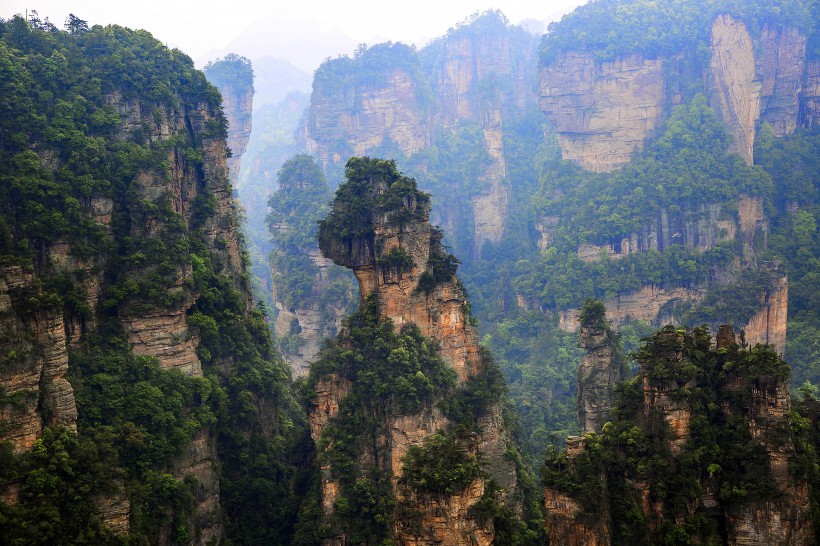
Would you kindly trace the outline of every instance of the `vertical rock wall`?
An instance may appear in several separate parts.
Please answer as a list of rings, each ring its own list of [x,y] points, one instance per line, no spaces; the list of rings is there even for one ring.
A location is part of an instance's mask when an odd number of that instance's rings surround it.
[[[67,337],[61,312],[56,307],[36,303],[38,296],[42,296],[33,272],[13,265],[0,267],[0,353],[3,364],[0,368],[0,417],[7,425],[0,434],[0,441],[11,441],[16,453],[27,452],[41,436],[44,426],[65,426],[76,431],[77,410],[72,385],[64,378],[68,370]]]
[[[694,70],[676,56],[644,59],[633,53],[611,62],[596,61],[591,53],[570,51],[540,68],[540,107],[556,128],[563,158],[577,162],[584,169],[597,172],[610,171],[628,163],[632,154],[642,149],[681,98],[681,91],[677,86],[667,87],[664,82],[687,81],[700,69]],[[812,126],[817,118],[815,68],[806,58],[806,38],[795,28],[764,25],[759,37],[753,38],[744,22],[726,14],[716,16],[711,28],[709,62],[703,74],[710,101],[733,138],[731,148],[751,165],[756,131],[760,123],[770,123],[778,136],[789,134],[798,126]]]
[[[589,323],[582,326],[579,335],[579,346],[587,351],[578,367],[576,385],[576,411],[581,434],[592,432],[599,432],[610,417],[610,411],[614,404],[615,386],[624,379],[622,365],[617,359],[614,335],[611,326],[604,320],[603,323]]]
[[[455,276],[438,282],[428,290],[419,289],[421,276],[430,273],[431,256],[446,256],[441,243],[442,233],[429,225],[429,201],[414,197],[404,197],[399,211],[373,212],[373,234],[345,239],[329,233],[320,236],[320,247],[324,255],[338,264],[352,269],[359,283],[362,300],[375,294],[379,321],[390,320],[397,330],[408,324],[415,324],[424,336],[438,343],[442,360],[456,372],[458,382],[462,383],[485,372],[487,366],[479,346],[477,329],[468,313],[466,296]],[[394,494],[399,502],[409,502],[417,512],[416,519],[399,513],[396,517],[396,540],[402,544],[431,546],[435,544],[472,545],[492,545],[494,529],[475,519],[471,510],[484,494],[487,478],[479,478],[459,494],[440,496],[419,495],[396,486],[402,474],[402,459],[410,446],[421,446],[426,438],[450,424],[435,401],[428,401],[420,411],[409,415],[389,414],[384,428],[389,434],[371,439],[374,444],[390,450],[382,469],[393,477]],[[470,441],[469,451],[485,460],[488,474],[502,490],[502,499],[514,499],[518,488],[515,468],[506,454],[512,445],[499,403],[495,401],[479,422],[478,431]],[[338,412],[339,404],[351,387],[349,381],[331,376],[322,378],[317,385],[310,412],[311,432],[315,440],[321,438],[325,426]],[[338,483],[333,479],[329,468],[324,468],[322,482],[322,505],[326,514],[333,513],[333,499],[338,495]],[[384,264],[383,258],[399,248],[412,259],[412,266],[401,270]],[[375,181],[366,191],[372,198],[388,191],[384,182]],[[408,216],[411,220],[398,224],[391,219],[396,214]],[[325,544],[343,544],[346,538],[328,539]],[[363,453],[362,461],[373,457]]]
[[[735,19],[728,15],[721,15],[714,20],[711,33],[710,92],[711,102],[732,136],[730,150],[739,154],[750,165],[753,161],[753,153],[756,125],[760,115],[761,83],[757,76],[753,42],[744,23]]]
[[[634,55],[613,62],[599,63],[588,53],[570,53],[564,55],[555,63],[542,67],[540,71],[540,107],[556,128],[563,159],[574,161],[587,170],[598,172],[610,171],[628,164],[634,152],[642,149],[645,141],[654,134],[663,119],[666,94],[664,83],[663,60],[647,59]]]

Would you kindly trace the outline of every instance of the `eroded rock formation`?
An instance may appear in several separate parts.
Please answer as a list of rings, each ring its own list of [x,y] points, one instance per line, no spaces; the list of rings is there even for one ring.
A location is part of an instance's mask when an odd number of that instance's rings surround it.
[[[807,478],[788,471],[797,454],[789,424],[788,367],[769,348],[739,348],[731,327],[720,327],[715,347],[704,330],[690,331],[669,326],[657,333],[639,353],[640,375],[627,386],[618,404],[618,419],[599,436],[568,438],[566,453],[547,462],[545,498],[551,543],[564,544],[605,544],[647,540],[651,543],[662,543],[681,521],[700,521],[686,529],[690,540],[701,543],[764,545],[814,544],[814,537],[807,492]],[[719,447],[700,472],[687,468],[693,453]],[[653,456],[665,461],[666,473],[646,473],[642,468]],[[640,522],[622,520],[631,509],[641,514]],[[711,406],[703,406],[702,395],[717,401]],[[566,483],[574,483],[574,493],[567,490]],[[670,483],[677,483],[676,489],[668,489]],[[703,436],[708,429],[714,436]]]
[[[711,35],[711,55],[710,66],[712,103],[720,117],[732,136],[731,150],[739,154],[750,165],[753,160],[753,152],[756,124],[760,116],[761,81],[757,78],[754,51],[754,44],[744,23],[728,15],[722,15],[717,17],[713,23]]]
[[[37,300],[43,296],[34,273],[16,265],[0,267],[0,352],[4,364],[0,368],[0,418],[5,424],[0,440],[12,442],[16,453],[29,450],[40,436],[45,426],[63,426],[76,430],[77,410],[72,386],[65,378],[68,368],[67,339],[62,314],[57,306]]]
[[[437,343],[439,355],[447,366],[456,372],[457,384],[463,385],[488,373],[488,360],[479,347],[477,329],[470,317],[465,294],[454,274],[455,266],[441,244],[442,233],[429,225],[430,197],[415,190],[415,182],[398,176],[391,162],[353,158],[348,164],[348,170],[374,167],[365,181],[356,176],[356,196],[364,201],[358,204],[341,198],[343,187],[337,195],[333,212],[320,231],[320,247],[323,254],[338,264],[352,269],[359,283],[363,304],[373,301],[378,322],[390,321],[397,333],[412,325],[425,337]],[[412,446],[420,446],[437,432],[448,430],[453,424],[435,399],[424,402],[420,408],[409,413],[388,411],[375,436],[365,443],[369,446],[382,446],[377,450],[368,446],[358,458],[363,461],[380,461],[375,465],[393,479],[391,488],[399,506],[412,506],[412,514],[405,511],[395,512],[394,538],[400,543],[418,545],[448,544],[461,545],[492,545],[494,534],[492,523],[476,517],[472,509],[487,492],[487,481],[490,477],[500,489],[497,500],[515,508],[518,496],[517,473],[506,453],[513,448],[498,400],[489,400],[487,409],[477,420],[476,430],[463,438],[461,448],[470,458],[479,455],[486,465],[487,477],[478,477],[461,491],[451,494],[435,494],[420,492],[402,485],[405,456]],[[335,418],[344,399],[355,385],[348,379],[332,374],[318,378],[310,412],[311,432],[314,440],[321,440],[329,423]],[[333,515],[339,487],[333,468],[322,468],[322,504],[326,517]],[[363,223],[360,235],[342,236],[337,229],[355,209],[356,218]],[[325,540],[324,544],[341,544],[347,539],[343,534]],[[384,208],[375,204],[383,199],[392,203]]]
[[[578,367],[576,385],[576,414],[581,433],[599,432],[610,417],[610,411],[614,404],[615,386],[624,379],[624,363],[618,347],[617,340],[611,326],[605,318],[603,304],[594,301],[582,309],[581,326],[579,334],[579,346],[587,351]],[[598,311],[592,317],[593,311]]]
[[[633,153],[640,150],[683,97],[680,85],[701,72],[685,54],[646,59],[636,54],[627,54],[611,62],[598,62],[590,52],[568,51],[540,67],[541,107],[557,130],[563,158],[577,162],[582,168],[593,171],[610,171],[628,163]],[[764,25],[758,37],[753,38],[744,22],[727,14],[720,14],[712,21],[709,45],[709,65],[703,70],[710,102],[732,136],[731,149],[751,164],[756,131],[762,122],[770,123],[777,136],[790,134],[799,126],[812,126],[816,121],[816,71],[806,57],[806,37],[795,28]]]
[[[663,119],[666,98],[663,74],[663,62],[658,59],[646,59],[633,55],[614,62],[600,63],[589,54],[572,52],[564,55],[555,63],[542,67],[540,73],[540,106],[557,129],[563,159],[575,161],[585,169],[598,172],[609,171],[627,164],[635,152],[641,150],[646,139],[652,136]]]

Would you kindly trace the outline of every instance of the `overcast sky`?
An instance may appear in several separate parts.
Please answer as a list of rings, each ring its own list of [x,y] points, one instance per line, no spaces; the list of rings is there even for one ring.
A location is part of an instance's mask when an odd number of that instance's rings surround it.
[[[291,60],[304,69],[312,69],[322,58],[351,52],[350,44],[378,42],[388,40],[401,41],[422,46],[474,12],[500,8],[513,24],[529,18],[541,20],[553,19],[584,0],[403,0],[275,0],[268,2],[248,0],[1,0],[0,17],[6,18],[33,9],[60,28],[69,12],[93,24],[114,24],[148,30],[158,39],[185,52],[199,63],[232,50],[250,57],[266,54]],[[315,46],[310,54],[299,54],[310,42]]]

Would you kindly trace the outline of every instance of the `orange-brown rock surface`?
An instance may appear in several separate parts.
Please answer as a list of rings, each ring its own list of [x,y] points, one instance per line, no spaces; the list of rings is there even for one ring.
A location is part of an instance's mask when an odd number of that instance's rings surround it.
[[[76,430],[77,410],[72,386],[65,378],[68,368],[67,339],[62,314],[58,307],[37,301],[43,295],[33,273],[15,265],[0,267],[0,356],[3,364],[0,368],[0,420],[6,421],[8,426],[0,436],[0,440],[12,442],[16,453],[28,451],[40,436],[44,426],[63,426]]]
[[[443,361],[456,372],[458,384],[485,373],[487,364],[478,343],[477,328],[470,318],[465,293],[453,273],[424,290],[419,288],[421,276],[430,275],[433,259],[447,256],[441,244],[442,233],[429,225],[429,198],[418,193],[403,197],[397,209],[372,212],[372,230],[360,237],[347,238],[320,230],[320,247],[323,254],[337,263],[353,270],[359,283],[362,300],[375,297],[378,321],[391,321],[397,332],[410,323],[417,326],[422,335],[436,342]],[[470,509],[484,496],[487,478],[478,478],[462,492],[451,495],[418,494],[398,485],[402,476],[403,458],[410,446],[419,446],[435,432],[446,429],[450,422],[433,399],[418,411],[387,414],[380,432],[368,442],[389,454],[380,456],[367,452],[360,456],[361,460],[381,460],[380,469],[392,477],[393,491],[399,504],[410,502],[416,514],[412,517],[397,513],[395,523],[395,538],[399,543],[416,545],[451,544],[458,545],[493,544],[493,524],[477,520]],[[516,471],[506,454],[513,446],[498,402],[493,402],[479,421],[478,427],[465,449],[482,457],[488,474],[500,488],[500,499],[515,499],[517,489]],[[313,439],[320,440],[327,424],[339,410],[340,402],[351,389],[351,382],[332,375],[317,381],[309,413]],[[323,468],[322,504],[326,515],[330,515],[339,488],[329,468]],[[384,258],[398,248],[412,259],[412,265],[403,270],[386,264]],[[376,175],[364,191],[372,199],[388,191],[388,185]],[[347,538],[339,536],[325,540],[325,544],[342,544]],[[345,211],[337,196],[336,212]],[[409,218],[397,224],[396,216]],[[363,162],[380,160],[354,159]]]

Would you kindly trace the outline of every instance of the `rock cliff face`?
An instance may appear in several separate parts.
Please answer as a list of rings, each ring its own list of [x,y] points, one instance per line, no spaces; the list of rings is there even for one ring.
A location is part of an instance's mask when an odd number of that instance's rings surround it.
[[[67,345],[79,345],[84,336],[97,333],[100,298],[111,288],[104,281],[119,276],[137,281],[153,269],[141,267],[111,271],[102,257],[86,260],[79,259],[71,244],[60,240],[48,246],[39,272],[71,275],[79,279],[88,313],[78,316],[44,305],[34,304],[40,295],[39,276],[18,266],[3,267],[0,273],[0,319],[8,354],[14,354],[14,366],[5,367],[0,377],[3,393],[2,417],[11,421],[13,430],[2,438],[11,440],[18,452],[29,449],[39,437],[44,426],[62,425],[76,430],[77,412],[72,387],[64,377],[68,368]],[[238,238],[238,222],[228,182],[225,139],[210,135],[209,126],[219,114],[203,105],[198,109],[167,109],[124,98],[115,92],[106,100],[124,122],[115,138],[128,139],[137,128],[159,148],[176,135],[190,135],[192,140],[202,142],[202,162],[198,165],[191,164],[177,147],[168,147],[167,171],[151,168],[140,171],[132,181],[131,190],[146,207],[125,207],[124,201],[96,196],[90,199],[85,212],[99,226],[110,244],[116,244],[115,236],[125,236],[140,240],[163,237],[167,229],[194,229],[193,211],[198,194],[211,195],[216,214],[198,226],[211,246],[217,269],[235,279],[237,289],[244,290],[241,279],[243,271]],[[190,289],[193,276],[190,264],[177,266],[167,285],[156,287],[176,296],[169,305],[155,305],[132,299],[124,301],[115,309],[134,354],[155,357],[163,369],[177,369],[186,376],[202,377],[202,367],[195,351],[200,340],[198,329],[189,323],[189,311],[200,295]],[[219,470],[214,438],[209,426],[203,426],[176,462],[172,473],[181,479],[192,474],[198,481],[194,511],[189,526],[191,543],[202,544],[222,537],[222,514],[219,497]],[[123,492],[99,499],[102,521],[117,533],[128,533],[130,502]],[[112,215],[119,214],[128,230],[115,234],[111,229]],[[166,205],[183,224],[170,226],[162,211]],[[246,309],[251,307],[250,293],[245,290]]]
[[[272,296],[277,312],[274,328],[275,333],[279,338],[294,335],[294,330],[298,330],[298,335],[301,342],[296,349],[283,355],[290,366],[295,378],[306,377],[311,363],[319,353],[322,340],[335,334],[340,327],[347,310],[346,298],[333,303],[323,304],[314,297],[300,303],[291,310],[278,298],[276,281],[272,280]],[[331,272],[332,261],[321,256],[317,247],[306,251],[316,270],[312,285],[313,296],[324,293],[329,287],[333,279]]]
[[[610,417],[610,411],[614,404],[615,386],[624,379],[622,362],[617,354],[615,335],[611,327],[602,316],[593,320],[586,320],[579,333],[579,346],[587,351],[578,367],[576,385],[576,412],[581,433],[599,432]]]
[[[724,544],[814,544],[805,478],[788,471],[796,453],[788,424],[790,405],[784,363],[766,349],[741,350],[730,327],[720,327],[715,348],[710,349],[708,335],[667,327],[639,352],[640,376],[640,402],[619,400],[619,414],[625,423],[615,420],[611,430],[600,437],[569,438],[565,458],[548,463],[545,494],[551,542],[562,544],[607,544],[647,538],[652,544],[662,542],[671,528],[669,522],[697,516],[702,523],[689,529],[689,538],[703,544],[715,539]],[[644,448],[669,462],[667,472],[681,472],[677,487],[688,487],[686,479],[698,483],[697,488],[677,498],[682,504],[673,505],[668,501],[675,493],[659,493],[658,486],[670,480],[659,474],[645,474],[629,459],[647,457],[616,439],[643,430]],[[716,458],[708,474],[686,470],[677,461],[688,460],[695,449],[707,449],[710,442],[722,443],[722,450],[734,452],[741,443],[752,442],[754,452],[739,452]],[[731,362],[739,365],[716,383],[708,387],[711,375],[703,355],[713,350],[719,362]],[[733,481],[746,479],[771,488],[769,493],[728,498],[726,487],[741,486]],[[578,490],[593,491],[603,486],[604,497],[578,497],[568,493],[556,478],[561,468],[578,484]],[[705,426],[728,426],[725,439],[705,439],[702,434]],[[625,527],[618,514],[626,514],[625,508],[642,512],[642,523]],[[703,406],[698,397],[706,391],[721,403],[709,409]],[[599,452],[622,451],[613,467]],[[743,470],[735,474],[731,467],[739,461],[744,456]],[[715,471],[727,473],[718,482],[714,477]],[[704,411],[720,414],[706,418]],[[716,424],[725,419],[730,425]]]
[[[194,202],[199,194],[211,195],[216,212],[201,227],[216,259],[215,268],[235,279],[236,287],[242,287],[241,277],[243,272],[238,235],[238,221],[228,179],[226,140],[209,136],[208,126],[218,113],[201,110],[167,112],[160,125],[169,135],[192,133],[193,138],[202,138],[203,159],[200,170],[189,164],[180,150],[172,149],[168,156],[169,172],[144,171],[134,179],[134,190],[145,199],[160,203],[170,195],[170,208],[183,220],[185,230],[193,229]],[[177,303],[170,306],[145,306],[139,301],[123,303],[118,312],[134,354],[155,357],[163,369],[177,369],[187,376],[202,377],[202,366],[195,351],[200,341],[198,329],[189,324],[189,311],[200,295],[187,288],[194,278],[190,264],[182,263],[172,277],[176,279],[165,288],[170,293],[182,293]],[[174,474],[181,478],[192,474],[198,482],[193,521],[191,525],[193,542],[203,544],[222,535],[222,517],[219,498],[219,473],[215,442],[208,427],[203,427],[177,461]],[[157,237],[167,227],[160,217],[131,211],[130,232],[131,237]],[[123,117],[145,119],[147,107],[139,103],[120,105]],[[246,310],[251,308],[250,294],[245,290]],[[143,275],[142,269],[126,273],[135,276]],[[160,142],[170,137],[158,133],[157,138]]]
[[[412,163],[412,156],[422,150],[435,148],[443,134],[454,133],[463,125],[478,126],[482,135],[482,145],[489,160],[476,181],[464,181],[465,187],[458,191],[471,193],[471,206],[460,214],[465,217],[452,218],[461,203],[444,203],[441,225],[469,225],[472,233],[474,255],[478,254],[484,242],[498,242],[504,234],[510,191],[503,138],[505,123],[519,115],[535,100],[529,87],[534,71],[535,38],[518,28],[511,27],[500,13],[487,12],[471,24],[454,30],[416,54],[400,44],[380,44],[354,58],[329,61],[317,72],[306,129],[307,150],[320,157],[324,164],[342,166],[349,156],[378,155]],[[422,173],[427,168],[423,159],[415,166]],[[479,193],[469,188],[478,181],[483,188]]]
[[[606,245],[581,244],[578,249],[579,258],[586,262],[599,262],[602,258],[617,260],[635,252],[662,251],[672,245],[680,245],[705,251],[722,242],[737,241],[742,250],[742,264],[733,264],[730,269],[741,267],[758,268],[757,257],[766,248],[769,228],[769,223],[764,211],[763,198],[741,195],[734,204],[702,204],[695,207],[679,206],[675,212],[662,208],[656,220],[645,225],[640,231]],[[617,327],[629,318],[649,322],[657,326],[678,321],[673,309],[677,303],[696,302],[703,298],[707,290],[707,286],[695,286],[687,288],[665,288],[653,286],[645,286],[635,291],[623,293],[606,300],[607,318]],[[782,352],[784,346],[787,302],[781,298],[783,291],[773,290],[761,298],[762,309],[747,327],[756,342],[768,339]],[[545,218],[539,225],[541,248],[549,248],[549,241],[560,223],[560,217]],[[558,311],[560,327],[567,332],[578,328],[577,309]],[[711,282],[718,285],[732,279],[734,272],[714,270]]]
[[[803,86],[799,96],[799,117],[801,125],[808,127],[815,127],[820,121],[820,61],[814,60],[806,62],[806,70],[803,79]]]
[[[786,347],[788,301],[788,280],[785,276],[779,278],[774,287],[766,289],[761,295],[762,308],[749,322],[744,328],[746,342],[752,345],[759,344],[771,344],[779,354],[783,354]]]
[[[330,81],[325,85],[315,82],[311,102],[307,130],[307,147],[310,152],[318,156],[326,166],[329,162],[340,166],[352,155],[367,155],[380,146],[395,146],[404,156],[410,156],[429,144],[429,117],[423,105],[424,84],[404,69],[388,66],[380,69],[378,77],[360,82],[353,73],[342,74],[339,80]]]
[[[716,17],[712,27],[710,68],[712,100],[713,105],[732,136],[731,150],[743,157],[751,165],[752,161],[756,123],[760,116],[761,83],[757,78],[755,67],[754,45],[744,23],[726,15]]]
[[[692,61],[676,56],[647,59],[631,54],[611,62],[598,62],[589,53],[569,51],[540,68],[541,107],[557,130],[563,158],[577,162],[584,169],[598,172],[616,169],[628,163],[632,154],[639,151],[682,97],[678,83],[667,87],[664,82],[687,81],[700,71],[689,66]],[[806,56],[806,38],[794,28],[764,25],[758,38],[752,38],[745,23],[728,15],[718,15],[712,23],[709,45],[710,53],[709,64],[703,71],[710,101],[732,136],[731,149],[751,164],[756,130],[762,122],[770,123],[778,136],[789,134],[798,126],[812,126],[816,120],[814,71]]]
[[[227,144],[232,153],[227,162],[231,187],[236,189],[239,176],[242,156],[246,150],[252,128],[253,86],[246,86],[239,87],[219,88],[223,98],[223,109],[228,122],[228,139]]]
[[[232,153],[227,162],[231,187],[235,189],[238,182],[242,156],[246,151],[252,128],[252,118],[254,87],[253,82],[253,73],[250,61],[235,54],[230,54],[223,59],[209,64],[205,67],[205,73],[213,85],[218,88],[222,97],[223,111],[228,124],[228,132],[227,145]]]
[[[434,341],[445,364],[455,372],[457,384],[463,385],[487,373],[488,362],[479,347],[477,329],[470,319],[466,297],[451,265],[443,265],[449,259],[441,244],[442,233],[429,224],[429,198],[422,193],[408,193],[392,208],[371,210],[363,214],[372,215],[372,229],[368,227],[361,236],[341,237],[324,225],[320,231],[320,245],[323,255],[353,270],[359,283],[363,303],[374,299],[379,323],[390,320],[397,333],[413,324],[424,337]],[[387,454],[365,450],[358,459],[381,461],[377,466],[391,478],[391,487],[399,505],[412,507],[411,513],[395,513],[394,539],[399,543],[418,545],[449,544],[460,545],[493,544],[493,524],[477,520],[472,509],[485,494],[488,478],[478,477],[462,491],[454,494],[434,494],[420,493],[401,485],[405,456],[412,446],[420,446],[436,432],[447,430],[452,424],[435,400],[427,400],[419,410],[409,413],[388,411],[374,438],[368,440],[367,445],[380,446]],[[518,491],[516,470],[505,454],[513,446],[498,401],[490,401],[488,409],[478,420],[477,427],[461,447],[470,456],[479,455],[486,463],[487,472],[501,490],[499,501],[515,507]],[[341,402],[352,388],[350,380],[327,374],[318,381],[310,412],[311,432],[315,440],[321,439],[329,422],[336,418]],[[323,469],[322,503],[326,517],[332,515],[339,487],[329,466]],[[360,191],[372,204],[402,182],[389,183],[375,175]],[[350,214],[337,195],[333,214]],[[326,540],[324,544],[343,544],[349,537],[337,536]],[[390,259],[402,255],[401,265],[395,265]],[[389,164],[370,159],[378,165]]]
[[[491,160],[482,178],[488,186],[486,190],[473,198],[474,234],[474,254],[478,254],[484,241],[497,243],[502,237],[506,223],[508,200],[510,192],[503,139],[504,121],[514,117],[533,101],[530,86],[534,65],[534,38],[519,30],[509,28],[500,14],[487,13],[482,18],[483,32],[477,33],[462,29],[450,32],[437,43],[429,45],[430,50],[441,49],[441,61],[432,67],[432,88],[438,100],[439,108],[435,124],[447,130],[454,130],[462,122],[475,122],[481,127],[484,139],[484,149]]]
[[[757,71],[761,79],[761,122],[769,123],[773,128],[777,136],[790,135],[798,125],[805,124],[800,115],[800,94],[805,91],[804,79],[807,75],[806,38],[794,28],[778,29],[766,24],[762,31],[760,39],[760,53],[756,61],[758,65]]]
[[[575,161],[585,169],[598,172],[609,171],[627,164],[634,152],[641,150],[646,139],[652,136],[663,119],[666,98],[663,74],[663,61],[646,59],[634,55],[615,62],[599,63],[591,55],[584,53],[567,53],[555,63],[542,67],[540,73],[540,106],[557,130],[563,159]]]
[[[0,370],[0,417],[7,425],[0,436],[0,440],[12,442],[16,453],[29,450],[40,436],[44,426],[64,426],[76,430],[77,412],[72,385],[64,378],[68,368],[67,339],[62,314],[58,308],[36,302],[42,295],[33,272],[12,265],[0,267],[0,319],[2,326],[0,341],[0,351],[3,355],[4,364]]]

